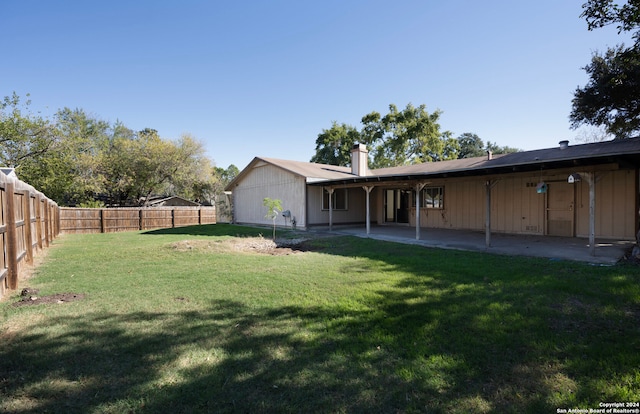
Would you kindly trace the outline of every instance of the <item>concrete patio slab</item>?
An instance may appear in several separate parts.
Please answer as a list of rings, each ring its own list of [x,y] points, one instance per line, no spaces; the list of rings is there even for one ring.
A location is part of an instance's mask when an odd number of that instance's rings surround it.
[[[393,225],[373,226],[367,235],[365,226],[334,226],[332,233],[338,235],[349,235],[436,248],[483,252],[515,256],[521,256],[540,257],[559,260],[570,260],[605,265],[613,265],[622,259],[635,242],[627,240],[614,240],[596,239],[595,257],[590,254],[588,239],[527,235],[518,235],[495,233],[491,234],[491,246],[486,248],[485,232],[458,230],[422,228],[419,241],[416,237],[416,231],[414,227]],[[327,232],[327,227],[309,230]]]

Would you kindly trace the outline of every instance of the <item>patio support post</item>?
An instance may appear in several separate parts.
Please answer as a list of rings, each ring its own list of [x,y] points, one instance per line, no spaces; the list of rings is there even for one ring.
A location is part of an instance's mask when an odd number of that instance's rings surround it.
[[[329,229],[330,233],[332,231],[333,219],[332,194],[333,196],[334,188],[330,187],[326,189],[328,193],[329,209]]]
[[[366,191],[366,234],[369,235],[370,233],[370,194],[374,187],[375,186],[365,186],[361,187]]]
[[[589,187],[589,251],[590,255],[595,256],[595,190],[596,178],[594,172],[590,172],[585,174]]]
[[[415,188],[416,190],[416,240],[420,240],[421,236],[420,215],[420,194],[422,190],[426,185],[426,183],[418,183]]]
[[[494,180],[488,180],[485,182],[486,192],[486,206],[485,229],[485,243],[487,249],[491,246],[491,190],[495,185],[498,182]]]

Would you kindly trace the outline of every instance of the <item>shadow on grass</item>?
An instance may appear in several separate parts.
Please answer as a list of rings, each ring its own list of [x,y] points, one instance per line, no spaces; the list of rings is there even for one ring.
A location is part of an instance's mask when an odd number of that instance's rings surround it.
[[[46,319],[53,335],[19,331],[0,348],[1,392],[29,406],[14,412],[368,412],[555,412],[555,408],[594,407],[601,401],[628,401],[638,397],[640,356],[638,293],[628,288],[638,284],[638,274],[623,268],[598,269],[576,264],[562,264],[467,253],[446,252],[350,238],[317,239],[317,248],[326,254],[368,258],[391,271],[402,270],[410,275],[359,300],[359,307],[338,303],[312,307],[289,306],[259,309],[233,300],[212,302],[197,312],[188,310],[171,313],[142,312],[129,314],[93,313],[75,319],[61,318]]]

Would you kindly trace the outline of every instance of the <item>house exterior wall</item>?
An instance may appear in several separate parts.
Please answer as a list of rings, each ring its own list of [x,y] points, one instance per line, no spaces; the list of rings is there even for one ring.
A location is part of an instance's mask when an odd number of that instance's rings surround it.
[[[500,178],[490,177],[496,181],[491,194],[491,228],[493,232],[519,234],[545,235],[547,227],[547,194],[537,194],[537,184],[541,181],[548,182],[552,189],[555,183],[566,183],[569,172],[562,171],[555,174],[536,175],[524,174]],[[596,237],[632,240],[636,237],[636,222],[638,178],[635,170],[598,171],[596,187]],[[444,188],[444,209],[430,209],[422,207],[420,221],[422,227],[476,230],[484,230],[486,218],[486,177],[465,179],[437,180],[430,182],[429,186]],[[575,237],[589,237],[589,186],[586,179],[574,184],[573,231]],[[415,208],[411,207],[409,213],[410,226],[415,226]],[[380,190],[375,203],[381,206],[383,202]],[[382,212],[376,218],[379,223],[383,223]]]
[[[332,215],[333,224],[341,224],[364,223],[366,219],[366,191],[360,187],[352,187],[347,189],[347,210],[333,210]],[[308,189],[308,212],[309,218],[308,222],[310,226],[317,225],[327,225],[329,222],[329,210],[322,210],[322,201],[323,187],[311,186]],[[370,208],[371,220],[373,223],[376,210],[373,193],[370,198]]]
[[[500,176],[491,176],[433,179],[429,181],[428,187],[443,187],[444,205],[442,209],[421,207],[420,225],[427,228],[445,228],[484,231],[486,215],[486,184],[489,179],[493,184],[491,191],[491,231],[501,233],[544,235],[551,234],[552,195],[558,194],[558,188],[564,192],[569,224],[570,235],[585,238],[589,237],[589,185],[587,179],[571,184],[566,183],[568,176],[576,171],[563,169],[536,173],[512,173]],[[323,186],[307,185],[305,178],[269,163],[259,162],[251,167],[233,189],[234,222],[271,225],[271,220],[264,217],[266,212],[262,202],[265,197],[281,199],[284,210],[290,210],[300,229],[315,225],[329,225],[329,210],[322,210]],[[635,239],[638,225],[639,192],[640,178],[636,169],[617,170],[617,165],[602,165],[596,175],[596,237],[629,240]],[[364,224],[366,217],[366,192],[360,185],[347,188],[348,195],[347,210],[333,210],[333,224]],[[372,223],[384,224],[384,195],[386,189],[407,189],[407,182],[377,184],[370,196],[370,215]],[[548,193],[537,193],[537,186],[542,180],[549,185]],[[409,207],[409,226],[415,226],[415,207]],[[284,218],[279,217],[276,223],[284,226]]]
[[[636,170],[618,170],[620,171],[601,172],[597,173],[595,190],[596,204],[596,236],[604,238],[616,238],[632,240],[636,238],[636,224],[638,176]],[[576,212],[577,218],[576,233],[577,237],[589,237],[589,186],[585,179],[576,184]]]
[[[291,173],[273,165],[265,163],[257,163],[233,189],[233,214],[235,223],[246,223],[272,225],[272,219],[264,218],[267,213],[262,201],[267,197],[281,200],[283,209],[291,211],[292,216],[296,218],[297,226],[306,227],[306,216],[305,201],[306,185],[305,178]],[[285,225],[285,219],[281,216],[276,219],[276,225]]]
[[[499,179],[492,190],[491,201],[491,230],[498,232],[520,234],[544,234],[545,228],[545,195],[537,193],[537,185],[541,180],[540,176],[523,175]],[[486,192],[483,188],[483,200],[486,196]],[[566,183],[567,174],[563,178]],[[546,181],[550,178],[546,177],[542,179]],[[484,221],[481,229],[485,228]]]
[[[444,209],[432,209],[421,206],[420,222],[422,227],[479,230],[484,229],[485,213],[485,180],[474,178],[475,179],[445,180],[435,180],[429,183],[428,187],[443,187],[444,195]],[[415,208],[411,207],[409,213],[410,226],[415,226]],[[412,205],[416,204],[412,200]]]

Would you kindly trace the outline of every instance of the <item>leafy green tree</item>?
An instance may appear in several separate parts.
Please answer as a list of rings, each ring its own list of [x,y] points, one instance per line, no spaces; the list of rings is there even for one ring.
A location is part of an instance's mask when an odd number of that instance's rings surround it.
[[[231,201],[225,194],[225,187],[241,172],[236,165],[232,164],[226,169],[219,167],[214,167],[212,171],[214,177],[213,192],[213,196],[210,201],[210,202],[216,206],[216,210],[219,219],[224,218],[231,219],[232,215],[232,210]]]
[[[267,210],[265,217],[273,221],[273,239],[275,242],[276,236],[276,220],[282,210],[282,204],[281,200],[277,199],[272,199],[267,197],[263,199],[263,204]]]
[[[389,107],[389,113],[383,116],[379,113],[374,111],[362,117],[363,129],[360,135],[365,144],[369,146],[372,157],[372,168],[379,168],[388,167],[447,159],[444,151],[447,138],[440,130],[440,126],[438,122],[441,111],[436,111],[432,113],[427,112],[425,104],[418,107],[408,104],[401,112],[393,103]]]
[[[40,159],[55,146],[58,141],[57,129],[50,121],[32,113],[29,108],[30,103],[28,99],[23,103],[18,95],[14,91],[11,96],[5,96],[0,103],[0,163],[4,166],[19,169],[24,161]]]
[[[332,165],[345,166],[349,166],[351,162],[351,150],[355,144],[359,142],[361,137],[357,129],[350,125],[344,123],[340,124],[334,121],[330,129],[324,129],[318,136],[316,140],[316,154],[311,158],[311,162]]]
[[[194,147],[188,143],[182,142],[177,144],[160,138],[156,130],[146,128],[138,133],[137,139],[130,141],[129,146],[133,159],[127,164],[131,174],[127,177],[129,202],[137,202],[143,204],[148,204],[150,196],[156,194],[164,194],[168,192],[168,186],[173,182],[179,181],[180,177],[194,153]]]
[[[522,150],[517,148],[506,146],[500,146],[495,143],[493,143],[489,141],[487,141],[485,149],[485,152],[489,151],[493,154],[505,154],[519,152]]]
[[[585,18],[588,24],[588,30],[592,30],[613,24],[617,25],[618,33],[633,32],[634,44],[626,48],[623,43],[602,53],[597,52],[593,54],[591,63],[584,67],[590,79],[585,87],[575,89],[570,118],[571,125],[574,129],[584,124],[605,127],[607,132],[618,139],[636,137],[640,136],[640,1],[631,0],[621,6],[610,0],[588,0],[583,6],[581,17]]]
[[[462,133],[457,139],[460,146],[459,158],[467,158],[485,156],[488,151],[490,151],[494,154],[505,154],[509,153],[520,152],[521,150],[517,148],[506,146],[501,146],[488,140],[485,144],[481,138],[476,133]]]
[[[178,168],[170,180],[169,190],[168,195],[177,195],[192,200],[202,202],[209,202],[213,195],[213,191],[216,178],[212,173],[212,163],[210,159],[205,156],[206,152],[202,143],[194,137],[188,134],[184,134],[174,143],[179,153],[177,161],[179,163]]]
[[[130,134],[126,128],[120,128],[120,132],[114,136],[103,158],[103,169],[106,183],[105,190],[110,205],[130,205],[147,204],[151,195],[177,195],[185,198],[202,200],[212,188],[214,179],[211,173],[211,162],[205,155],[203,144],[189,135],[184,135],[176,141],[165,140],[160,137],[157,131],[149,128],[140,131],[136,134]]]
[[[222,180],[225,186],[228,184],[239,175],[240,171],[238,167],[233,164],[231,164],[226,170],[222,170],[220,173],[220,177]],[[218,168],[216,168],[216,171],[218,171]]]
[[[104,202],[110,205],[136,205],[153,194],[164,195],[177,195],[192,199],[204,199],[213,191],[215,176],[211,173],[212,163],[206,156],[202,143],[187,134],[174,141],[162,139],[156,130],[148,128],[136,133],[117,120],[113,125],[79,109],[64,108],[58,111],[53,122],[29,112],[29,101],[23,103],[16,93],[0,101],[0,163],[17,169],[20,177],[62,205],[99,205]]]
[[[458,155],[459,158],[468,158],[482,156],[486,153],[485,145],[482,139],[476,134],[467,132],[460,135],[457,139],[460,147],[460,151]]]
[[[105,192],[105,178],[103,168],[103,156],[109,145],[113,132],[109,123],[94,116],[88,114],[83,110],[77,108],[73,110],[65,107],[56,113],[57,124],[61,137],[61,144],[66,162],[65,170],[59,170],[56,175],[68,174],[71,179],[71,184],[66,191],[64,202],[72,205],[81,204],[86,205],[95,199],[97,195]]]
[[[442,157],[437,161],[444,160],[450,160],[459,158],[460,146],[458,140],[452,137],[452,133],[450,131],[446,131],[443,133],[444,147]]]

